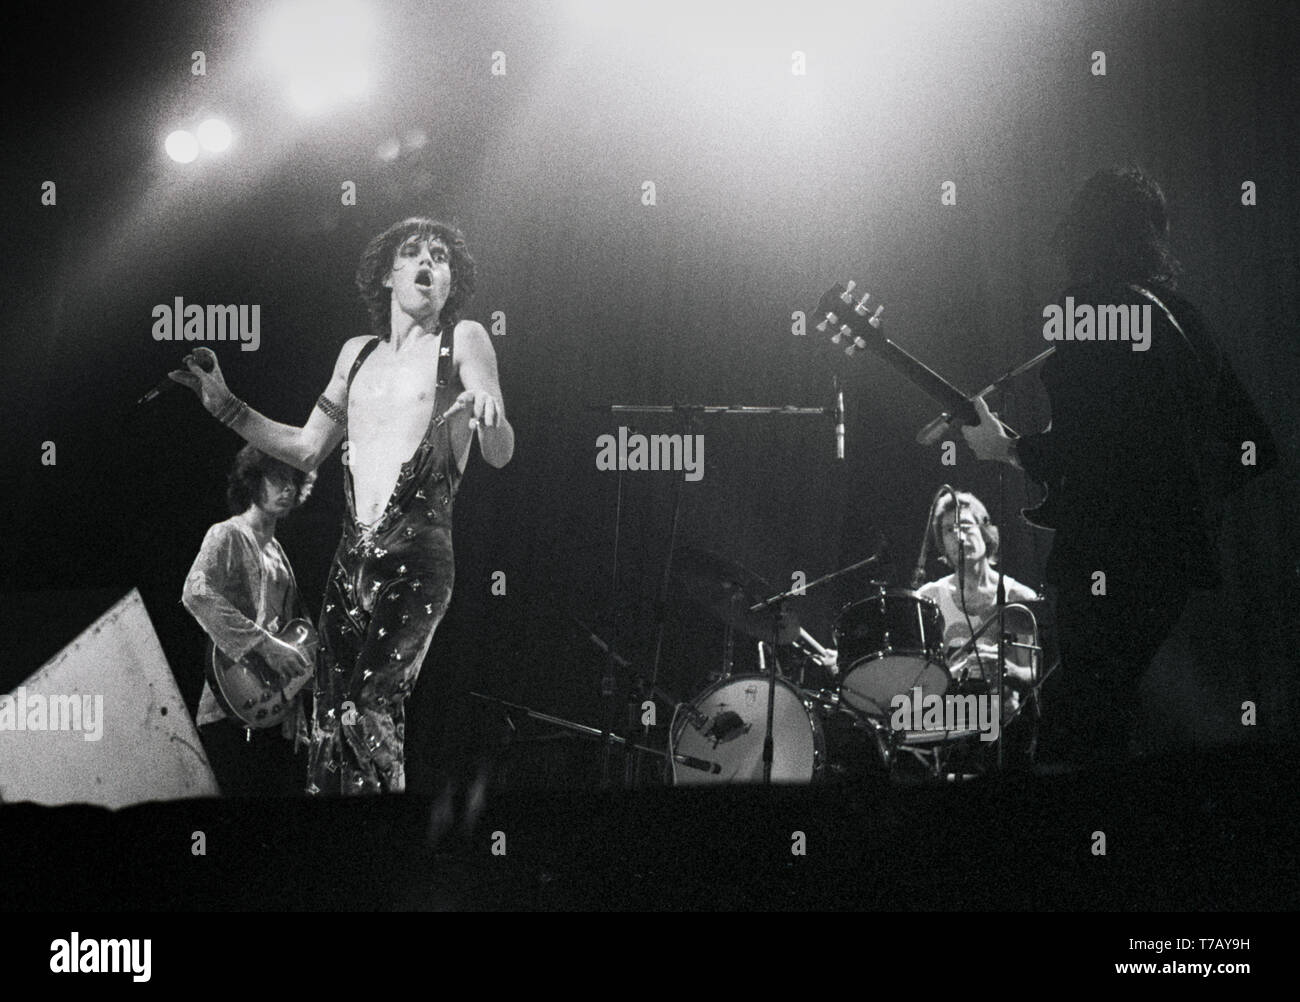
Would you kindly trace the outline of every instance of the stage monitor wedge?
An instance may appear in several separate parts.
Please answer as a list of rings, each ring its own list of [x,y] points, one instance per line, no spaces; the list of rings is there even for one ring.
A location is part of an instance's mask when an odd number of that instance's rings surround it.
[[[174,800],[218,795],[217,785],[138,590],[134,589],[12,692],[0,698],[0,801],[56,805],[78,803],[117,808],[148,801]]]

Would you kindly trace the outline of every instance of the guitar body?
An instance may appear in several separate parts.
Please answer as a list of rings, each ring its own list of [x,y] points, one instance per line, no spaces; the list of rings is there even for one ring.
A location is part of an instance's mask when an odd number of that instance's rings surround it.
[[[1040,503],[1032,507],[1021,509],[1021,515],[1024,520],[1035,527],[1050,530],[1059,528],[1061,517],[1059,510],[1059,495],[1054,496],[1050,486],[1043,485],[1044,498]]]
[[[944,435],[957,433],[963,424],[978,424],[974,400],[883,334],[880,317],[883,307],[877,306],[873,311],[867,307],[868,294],[855,303],[852,291],[855,282],[847,285],[837,284],[822,295],[815,312],[821,319],[817,326],[818,331],[832,331],[832,343],[844,346],[846,355],[869,349],[886,360],[945,408],[945,414],[922,430],[917,440],[924,444],[932,444]],[[1044,498],[1038,505],[1022,510],[1022,517],[1031,524],[1044,529],[1057,529],[1061,516],[1053,493],[1059,494],[1059,485],[1043,485]],[[1013,439],[1020,436],[1004,422],[1003,428]]]
[[[275,639],[298,651],[306,670],[285,683],[274,673],[260,654],[251,652],[238,661],[228,657],[211,642],[206,674],[215,696],[224,710],[244,726],[255,729],[267,728],[281,724],[297,696],[314,676],[319,638],[313,626],[306,619],[293,619],[275,635]]]

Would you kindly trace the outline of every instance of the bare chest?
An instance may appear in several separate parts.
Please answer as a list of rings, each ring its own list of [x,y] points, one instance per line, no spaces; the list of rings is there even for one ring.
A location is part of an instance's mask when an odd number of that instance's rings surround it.
[[[371,431],[418,427],[422,431],[432,412],[436,394],[437,342],[405,350],[401,355],[394,354],[383,344],[374,350],[358,371],[349,390],[348,401],[349,430],[353,437],[367,437]]]

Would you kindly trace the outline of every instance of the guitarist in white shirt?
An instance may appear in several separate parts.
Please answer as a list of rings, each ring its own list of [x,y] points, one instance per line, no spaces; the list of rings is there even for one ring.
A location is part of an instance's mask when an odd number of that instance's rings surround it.
[[[238,454],[229,476],[227,497],[233,516],[210,527],[185,582],[181,601],[227,660],[253,662],[286,682],[314,671],[315,665],[305,660],[300,651],[274,636],[291,620],[305,617],[290,562],[275,536],[278,521],[308,498],[315,479],[246,445]],[[244,727],[221,692],[205,681],[196,717],[202,743],[222,791],[227,795],[294,795],[302,792],[306,772],[305,757],[296,753],[299,744],[308,742],[307,720],[300,692],[278,726],[262,728]]]

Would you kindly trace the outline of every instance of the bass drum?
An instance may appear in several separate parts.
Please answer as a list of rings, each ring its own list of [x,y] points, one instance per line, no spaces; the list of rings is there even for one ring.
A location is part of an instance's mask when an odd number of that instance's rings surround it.
[[[673,785],[705,785],[764,781],[762,755],[766,731],[769,679],[766,675],[741,675],[721,680],[675,712],[668,741]],[[824,740],[820,721],[805,703],[802,692],[779,677],[775,685],[775,706],[772,731],[774,742],[772,776],[773,783],[809,783],[820,777],[824,752]]]

